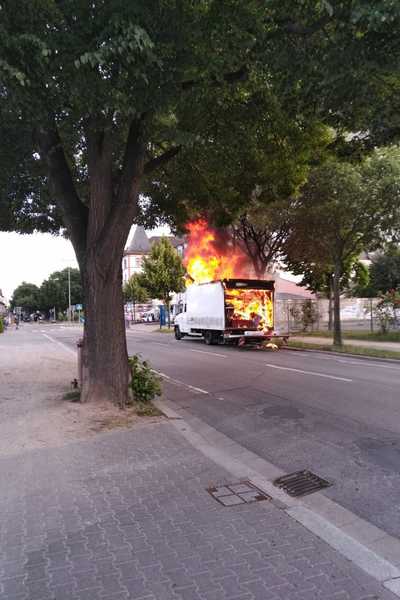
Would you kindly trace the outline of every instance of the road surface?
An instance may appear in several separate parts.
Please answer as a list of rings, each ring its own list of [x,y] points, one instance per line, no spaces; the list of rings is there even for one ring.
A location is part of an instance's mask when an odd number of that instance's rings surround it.
[[[137,352],[150,361],[154,368],[176,381],[176,392],[169,400],[183,406],[212,426],[288,473],[302,469],[309,469],[334,483],[324,494],[392,535],[400,537],[400,364],[376,360],[287,350],[272,352],[240,349],[222,346],[206,346],[200,339],[186,338],[177,342],[170,334],[158,334],[154,325],[127,330],[128,348],[131,354]],[[47,335],[71,350],[82,333],[76,328],[31,325],[33,335]]]

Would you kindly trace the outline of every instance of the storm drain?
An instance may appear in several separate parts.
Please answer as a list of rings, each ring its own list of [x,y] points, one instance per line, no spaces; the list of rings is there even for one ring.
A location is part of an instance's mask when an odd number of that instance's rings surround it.
[[[261,490],[248,481],[244,481],[236,483],[207,488],[207,490],[214,499],[224,506],[232,506],[266,500],[271,500],[271,498]]]
[[[332,485],[330,482],[307,470],[303,470],[280,477],[273,482],[275,486],[283,489],[290,496],[295,497],[304,496],[328,487]]]

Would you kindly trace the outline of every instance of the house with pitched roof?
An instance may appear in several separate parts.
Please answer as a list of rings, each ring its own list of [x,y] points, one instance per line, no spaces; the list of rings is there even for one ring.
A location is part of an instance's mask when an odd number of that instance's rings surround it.
[[[122,265],[123,283],[126,283],[133,274],[141,272],[143,260],[150,252],[152,246],[164,237],[168,239],[177,251],[180,256],[183,257],[186,243],[183,237],[181,238],[173,236],[154,236],[148,237],[144,227],[140,226],[136,226],[132,236],[124,252]]]

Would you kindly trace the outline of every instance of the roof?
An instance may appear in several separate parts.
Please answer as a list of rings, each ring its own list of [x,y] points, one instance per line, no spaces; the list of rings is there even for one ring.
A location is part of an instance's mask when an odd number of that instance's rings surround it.
[[[297,298],[308,299],[315,299],[316,295],[312,292],[301,286],[297,284],[293,281],[288,280],[280,276],[276,277],[276,285],[275,287],[278,298],[283,299]]]
[[[164,238],[168,239],[174,248],[178,246],[182,245],[185,243],[185,239],[183,237],[169,236],[151,236],[149,240],[151,246],[152,246],[157,243],[162,239]]]
[[[150,243],[145,230],[143,226],[137,225],[131,241],[129,245],[125,251],[125,254],[148,254],[150,251]]]

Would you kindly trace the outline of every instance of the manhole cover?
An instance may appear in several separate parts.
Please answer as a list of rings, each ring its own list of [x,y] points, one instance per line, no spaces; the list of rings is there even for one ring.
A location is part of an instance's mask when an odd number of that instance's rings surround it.
[[[317,475],[307,470],[303,470],[280,477],[274,481],[274,486],[281,488],[288,493],[288,495],[295,497],[303,496],[331,486],[331,483],[321,478]]]
[[[207,488],[207,490],[214,499],[224,506],[232,506],[266,500],[271,500],[271,498],[261,490],[248,481],[244,481],[232,484],[228,484]]]

